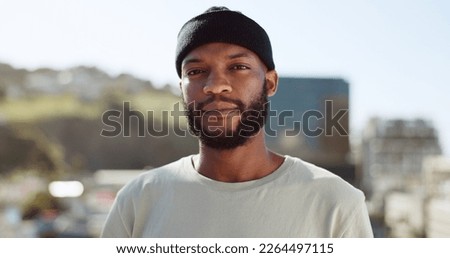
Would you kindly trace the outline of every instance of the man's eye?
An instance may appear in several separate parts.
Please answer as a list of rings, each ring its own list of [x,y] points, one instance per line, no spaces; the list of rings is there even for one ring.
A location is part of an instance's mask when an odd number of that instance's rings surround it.
[[[249,67],[244,65],[234,65],[232,68],[232,70],[244,70],[249,69]]]
[[[195,69],[187,71],[186,75],[191,76],[199,74],[203,72],[203,70],[198,69]]]

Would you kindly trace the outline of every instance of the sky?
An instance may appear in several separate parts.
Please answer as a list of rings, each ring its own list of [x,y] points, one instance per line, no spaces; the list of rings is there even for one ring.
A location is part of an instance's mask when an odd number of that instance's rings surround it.
[[[450,156],[450,117],[447,113],[450,106],[450,0],[388,0],[366,1],[357,0],[243,1],[192,1],[96,0],[0,0],[0,62],[8,63],[17,68],[35,69],[41,67],[64,69],[79,65],[96,66],[112,75],[128,73],[161,86],[165,84],[178,85],[174,56],[177,32],[186,21],[214,5],[226,6],[233,10],[238,10],[258,22],[267,32],[271,40],[276,68],[280,76],[323,77],[343,78],[350,83],[350,128],[354,135],[358,135],[372,116],[390,119],[413,119],[420,118],[428,120],[436,127],[445,156]]]

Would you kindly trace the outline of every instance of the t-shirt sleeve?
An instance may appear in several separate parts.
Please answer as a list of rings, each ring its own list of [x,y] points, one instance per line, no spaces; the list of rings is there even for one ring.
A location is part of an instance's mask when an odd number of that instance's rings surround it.
[[[347,225],[343,232],[343,235],[340,237],[349,238],[373,238],[373,233],[372,228],[369,217],[367,207],[364,201],[364,196],[361,201],[355,206],[351,216],[349,220],[347,221]]]
[[[103,227],[100,237],[105,238],[127,238],[132,236],[132,222],[130,222],[130,214],[123,214],[123,212],[130,212],[134,209],[131,207],[125,207],[128,202],[124,201],[124,194],[122,189],[118,194],[107,217],[106,221]]]

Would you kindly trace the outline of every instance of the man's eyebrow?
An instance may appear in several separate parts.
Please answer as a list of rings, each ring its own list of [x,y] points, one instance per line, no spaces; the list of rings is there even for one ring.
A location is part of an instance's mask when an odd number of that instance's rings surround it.
[[[234,59],[243,57],[247,57],[252,58],[252,57],[249,53],[245,52],[238,52],[240,53],[233,54],[226,56],[230,59]]]
[[[197,58],[185,58],[187,59],[183,60],[182,64],[183,66],[188,64],[191,63],[197,63],[201,62],[201,59]]]

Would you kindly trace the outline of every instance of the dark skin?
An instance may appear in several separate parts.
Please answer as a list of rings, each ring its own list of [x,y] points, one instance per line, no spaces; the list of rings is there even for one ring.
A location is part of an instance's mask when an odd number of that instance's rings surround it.
[[[180,85],[186,104],[194,101],[199,102],[222,95],[228,98],[242,101],[246,105],[260,94],[265,80],[267,84],[266,90],[269,97],[275,94],[278,82],[278,76],[275,70],[269,71],[256,54],[245,48],[236,45],[224,43],[209,43],[193,50],[186,56],[182,63],[182,76]],[[200,174],[215,180],[225,182],[243,182],[262,178],[274,172],[283,162],[284,158],[268,149],[265,142],[263,128],[244,145],[228,150],[220,150],[208,147],[199,142],[199,155],[196,155],[193,161],[193,165]],[[235,129],[237,122],[240,118],[239,113],[226,120],[225,115],[235,112],[236,107],[233,103],[217,100],[203,107],[207,111],[214,110],[214,116],[204,120],[206,126],[210,125],[225,132]]]

